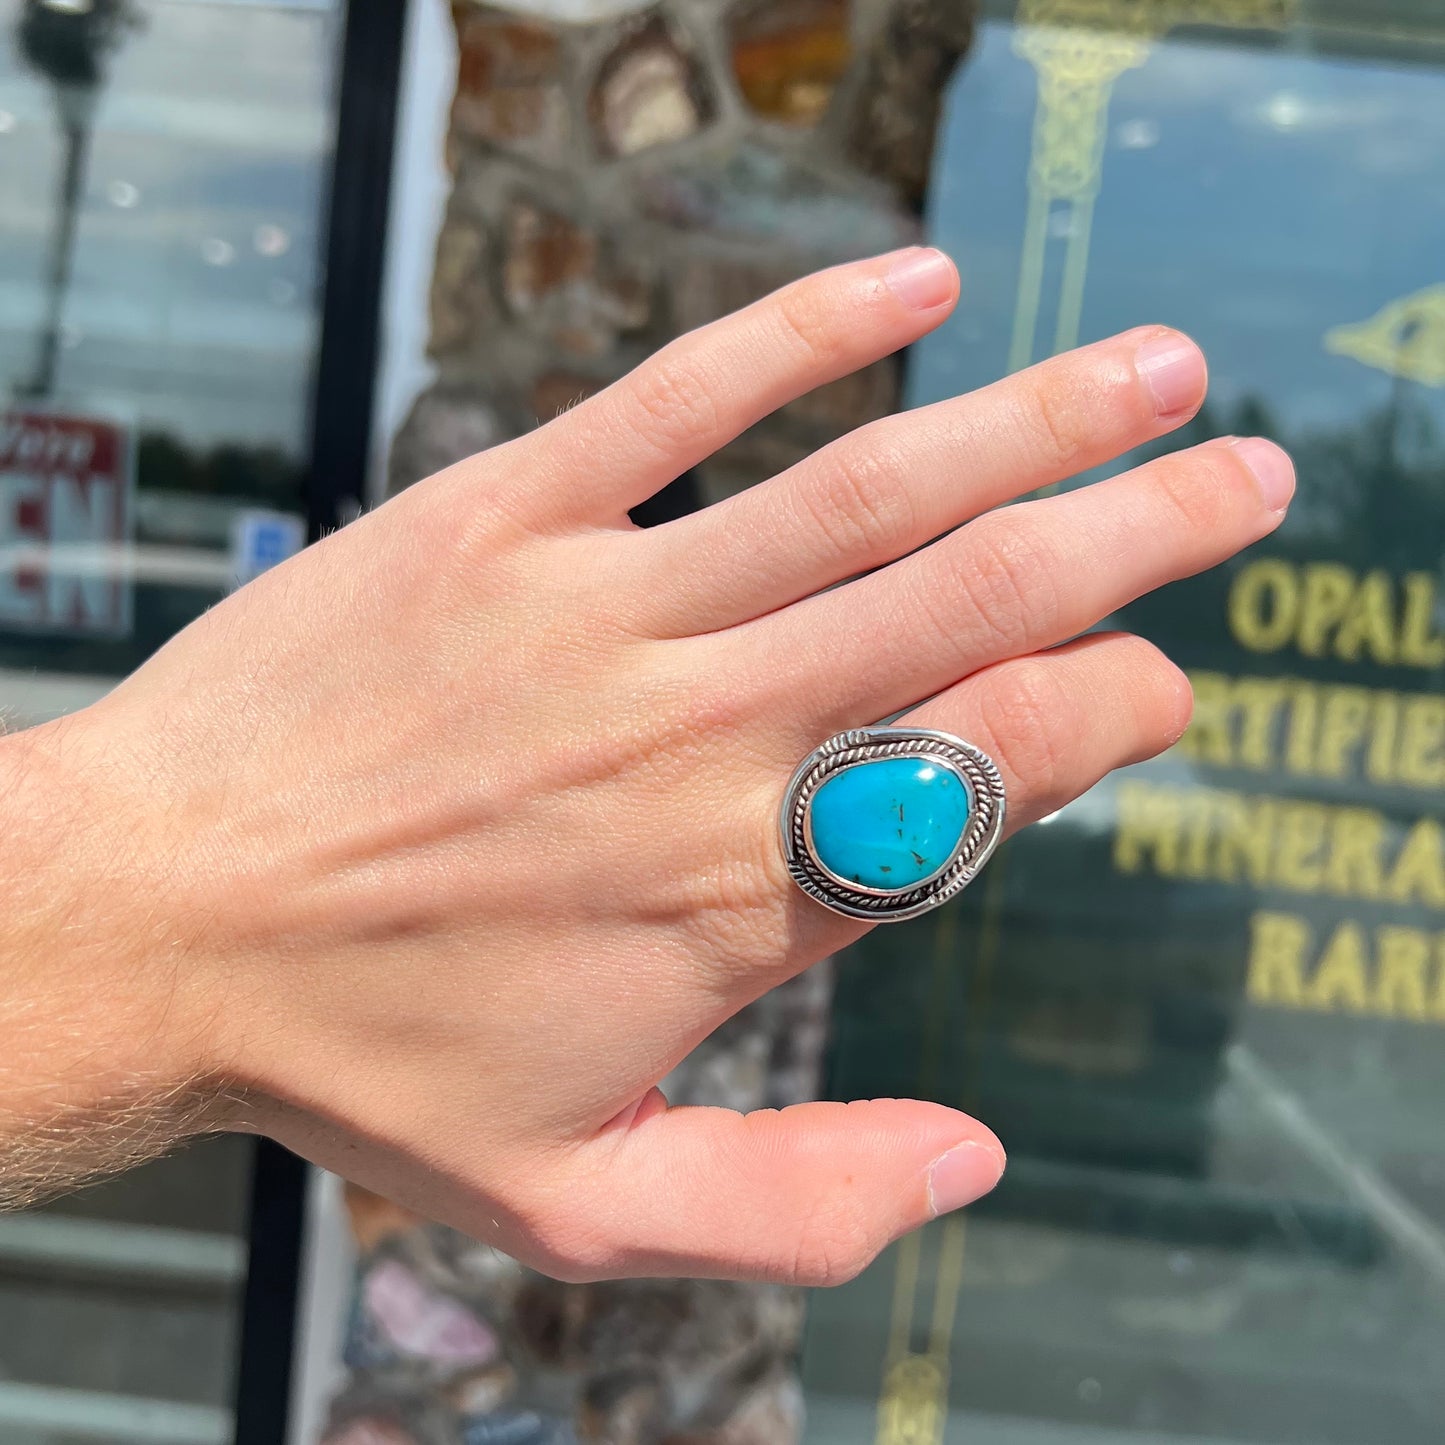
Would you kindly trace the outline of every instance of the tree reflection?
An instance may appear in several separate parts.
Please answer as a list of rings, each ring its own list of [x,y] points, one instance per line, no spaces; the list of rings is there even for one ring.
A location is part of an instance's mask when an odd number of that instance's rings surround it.
[[[64,302],[70,279],[76,228],[97,99],[104,81],[106,60],[139,16],[130,0],[24,0],[17,31],[18,53],[54,86],[57,118],[66,152],[58,183],[47,273],[47,309],[35,371],[21,389],[22,396],[45,397],[55,389]]]
[[[297,508],[303,482],[302,467],[280,447],[224,443],[208,449],[192,447],[170,432],[148,431],[140,436],[137,447],[138,474],[143,489],[267,505],[285,511]]]
[[[1137,453],[1136,460],[1144,461],[1221,436],[1265,436],[1285,446],[1295,461],[1300,486],[1286,526],[1268,544],[1273,553],[1298,558],[1324,557],[1360,567],[1403,571],[1439,565],[1439,548],[1433,541],[1445,526],[1445,443],[1440,402],[1421,383],[1394,377],[1385,401],[1336,426],[1288,426],[1259,396],[1246,396],[1231,408],[1219,408],[1208,402],[1189,424]],[[1240,564],[1236,558],[1217,573],[1225,578]]]

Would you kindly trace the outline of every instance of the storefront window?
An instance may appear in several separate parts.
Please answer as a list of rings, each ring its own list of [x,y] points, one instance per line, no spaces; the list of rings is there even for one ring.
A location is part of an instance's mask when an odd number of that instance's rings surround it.
[[[251,509],[299,518],[318,330],[320,238],[332,141],[334,68],[340,20],[327,0],[257,5],[228,0],[7,0],[0,57],[0,145],[5,203],[0,209],[0,382],[7,392],[0,446],[0,661],[8,705],[26,713],[23,678],[30,672],[122,676],[267,556],[295,549],[296,523],[276,519],[268,530],[239,517]]]
[[[1159,762],[1129,770],[1008,844],[958,908],[872,936],[845,962],[837,1006],[832,1086],[837,1097],[920,1093],[968,1108],[996,1127],[1012,1153],[1007,1178],[991,1200],[903,1242],[852,1287],[811,1297],[804,1373],[817,1445],[1201,1440],[1326,1445],[1420,1445],[1439,1440],[1445,1400],[1445,834],[1439,822],[1445,774],[1445,185],[1445,34],[1421,6],[1236,1],[1176,6],[1025,0],[984,20],[953,85],[931,194],[931,235],[958,258],[964,281],[960,313],[914,357],[911,400],[932,402],[1072,345],[1150,321],[1182,326],[1206,347],[1214,381],[1205,413],[1168,447],[1233,433],[1265,433],[1290,447],[1299,462],[1299,497],[1285,528],[1223,569],[1171,588],[1109,621],[1155,639],[1192,674],[1197,721],[1182,744]]]
[[[303,486],[319,335],[319,273],[332,155],[342,6],[323,0],[0,0],[0,712],[9,726],[39,721],[88,703],[239,582],[290,553],[304,540]],[[222,1445],[232,1437],[231,1401],[243,1283],[250,1144],[220,1139],[50,1209],[0,1220],[0,1436],[10,1445],[89,1441]]]

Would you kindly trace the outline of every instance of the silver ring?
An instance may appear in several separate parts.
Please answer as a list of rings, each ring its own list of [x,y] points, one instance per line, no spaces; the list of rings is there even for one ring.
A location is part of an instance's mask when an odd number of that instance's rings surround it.
[[[789,872],[802,891],[837,913],[874,922],[899,921],[919,916],[955,897],[978,873],[1002,837],[1006,802],[1002,777],[992,759],[977,747],[945,732],[921,728],[875,727],[838,733],[803,759],[788,785],[780,815],[782,845]]]

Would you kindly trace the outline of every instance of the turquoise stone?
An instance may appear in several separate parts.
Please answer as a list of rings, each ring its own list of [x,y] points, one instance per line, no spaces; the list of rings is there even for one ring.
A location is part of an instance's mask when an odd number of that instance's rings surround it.
[[[956,849],[968,823],[971,805],[968,787],[953,770],[926,756],[901,756],[852,765],[820,784],[809,805],[813,851],[823,866],[840,879],[880,890],[908,890],[945,867]]]

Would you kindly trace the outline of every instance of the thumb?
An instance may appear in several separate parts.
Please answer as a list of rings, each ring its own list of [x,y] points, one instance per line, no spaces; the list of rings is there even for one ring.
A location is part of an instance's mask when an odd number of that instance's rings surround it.
[[[937,1104],[906,1100],[873,1100],[846,1104],[823,1102],[747,1114],[701,1107],[640,1111],[635,1122],[597,1135],[575,1158],[580,1178],[569,1170],[564,1193],[579,1243],[570,1249],[554,1236],[567,1278],[631,1275],[745,1278],[815,1286],[835,1285],[853,1278],[899,1235],[989,1193],[1003,1173],[1005,1152],[991,1131],[967,1115]]]

